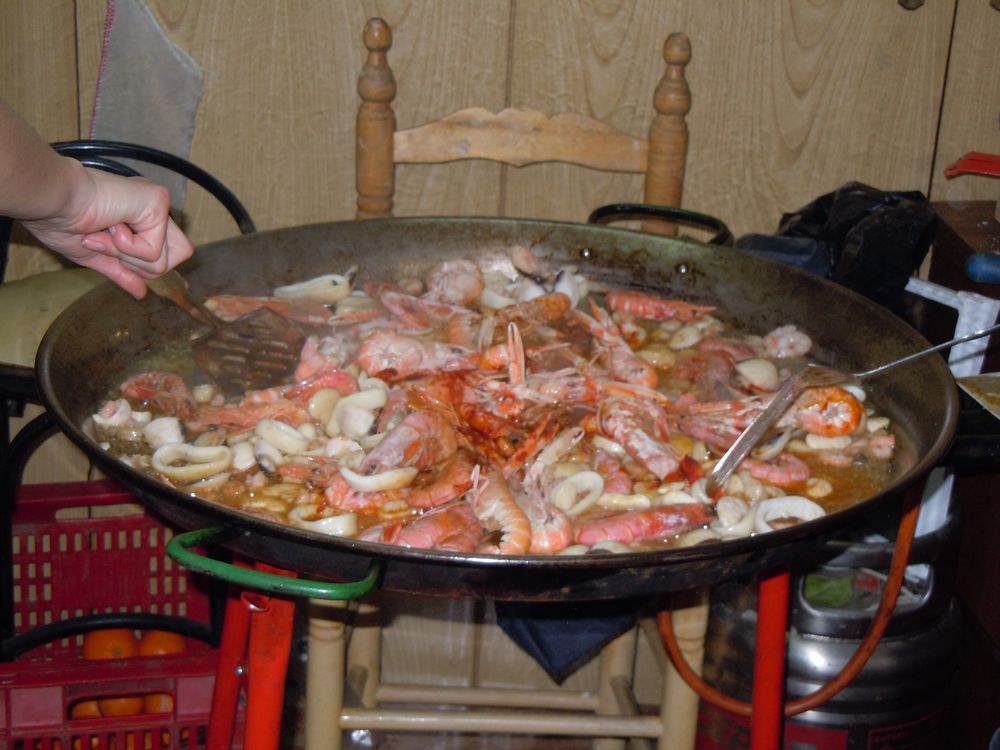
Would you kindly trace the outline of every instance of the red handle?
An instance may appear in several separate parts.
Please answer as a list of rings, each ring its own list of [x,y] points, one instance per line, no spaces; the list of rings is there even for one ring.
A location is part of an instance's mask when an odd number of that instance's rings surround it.
[[[964,174],[971,174],[1000,177],[1000,156],[981,152],[969,152],[954,163],[945,168],[944,175],[949,178]]]

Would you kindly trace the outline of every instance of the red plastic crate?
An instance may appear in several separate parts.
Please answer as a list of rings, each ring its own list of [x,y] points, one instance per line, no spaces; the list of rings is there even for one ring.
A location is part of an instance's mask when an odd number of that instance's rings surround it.
[[[204,584],[166,556],[165,547],[174,532],[139,506],[134,497],[110,481],[23,486],[20,490],[12,524],[13,538],[15,631],[19,634],[39,625],[81,615],[134,612],[173,615],[208,622],[210,603]],[[188,638],[186,653],[100,661],[82,659],[82,636],[56,641],[23,654],[14,662],[0,663],[0,747],[18,750],[125,750],[196,749],[204,746],[218,652],[196,639]],[[168,713],[69,719],[70,706],[83,699],[144,695],[163,692],[173,697],[173,710]]]

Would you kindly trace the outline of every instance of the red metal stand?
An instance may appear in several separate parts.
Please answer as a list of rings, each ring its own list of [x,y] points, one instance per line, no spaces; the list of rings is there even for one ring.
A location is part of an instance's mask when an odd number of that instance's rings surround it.
[[[293,600],[265,595],[255,592],[244,592],[237,596],[231,596],[228,600],[220,647],[219,666],[212,699],[212,709],[206,741],[206,750],[229,750],[232,743],[240,690],[245,682],[247,699],[245,735],[243,746],[247,750],[275,750],[279,747],[285,682],[291,646],[295,605]],[[255,569],[295,577],[292,573],[256,562]]]
[[[786,571],[762,580],[759,585],[759,600],[751,717],[751,750],[780,750],[783,722],[783,684],[785,663],[786,635],[789,601],[790,574]]]

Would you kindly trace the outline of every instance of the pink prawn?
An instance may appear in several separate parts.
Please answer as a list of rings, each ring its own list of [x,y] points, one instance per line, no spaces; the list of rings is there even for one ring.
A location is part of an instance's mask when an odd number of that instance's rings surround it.
[[[804,461],[789,453],[782,453],[770,461],[766,462],[755,459],[748,458],[743,461],[740,466],[745,469],[755,478],[779,486],[784,487],[802,482],[808,479],[811,473],[809,467]]]
[[[373,333],[362,343],[357,356],[357,363],[370,374],[391,381],[440,372],[470,370],[476,367],[476,356],[469,350],[442,342],[424,340],[386,330],[380,330]]]
[[[530,548],[532,533],[531,525],[527,517],[515,500],[505,479],[497,469],[492,469],[486,478],[479,482],[473,491],[471,503],[476,516],[484,527],[491,531],[498,531],[501,535],[498,543],[488,546],[484,551],[497,554],[523,554]]]
[[[645,415],[640,417],[641,411],[622,399],[612,399],[604,403],[600,413],[600,427],[605,434],[624,448],[626,452],[658,478],[662,480],[680,467],[681,454],[671,445],[658,439],[650,430],[649,417]]]
[[[176,415],[184,419],[192,417],[198,405],[182,377],[172,373],[153,371],[131,376],[122,383],[120,390],[126,398],[148,404],[154,409],[165,414]]]
[[[659,320],[675,319],[687,322],[695,320],[717,309],[712,306],[701,306],[682,301],[665,298],[654,294],[631,290],[614,290],[606,292],[606,301],[609,308],[616,313],[624,313],[641,318]]]
[[[419,549],[432,549],[469,552],[474,551],[482,538],[482,534],[477,517],[468,502],[459,502],[448,505],[443,505],[405,522],[380,525],[368,528],[360,534],[359,538],[365,541],[384,543]]]
[[[661,539],[675,536],[690,529],[705,525],[714,518],[707,505],[700,503],[683,503],[621,513],[601,518],[584,520],[576,526],[575,538],[578,543],[590,546],[603,541],[613,541],[626,544],[645,539]]]
[[[426,470],[453,456],[458,446],[456,433],[452,425],[446,418],[436,411],[422,410],[410,413],[371,450],[360,464],[358,471],[363,474],[374,474],[398,467],[410,466]]]

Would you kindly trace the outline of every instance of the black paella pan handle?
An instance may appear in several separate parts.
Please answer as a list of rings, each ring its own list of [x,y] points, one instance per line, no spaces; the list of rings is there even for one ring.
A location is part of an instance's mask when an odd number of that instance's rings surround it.
[[[617,221],[640,219],[658,219],[714,231],[715,235],[707,241],[711,244],[733,246],[734,238],[726,223],[713,216],[684,209],[651,204],[617,203],[602,206],[594,210],[587,219],[590,224],[606,224]]]

